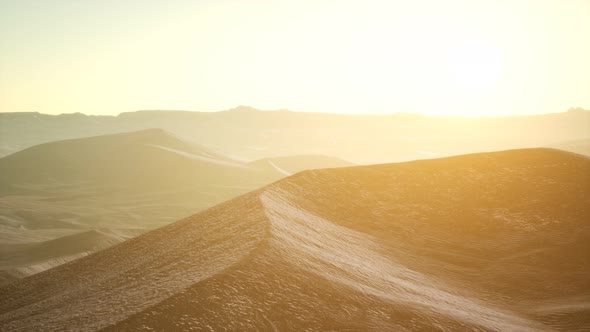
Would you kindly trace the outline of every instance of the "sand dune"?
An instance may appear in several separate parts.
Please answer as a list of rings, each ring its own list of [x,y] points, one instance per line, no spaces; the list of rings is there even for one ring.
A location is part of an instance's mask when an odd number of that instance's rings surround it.
[[[402,163],[308,171],[300,173],[105,250],[0,288],[0,327],[6,331],[53,330],[305,330],[444,330],[502,330],[519,331],[582,330],[590,326],[590,223],[590,159],[552,149],[526,149]]]
[[[112,245],[285,177],[284,173],[264,162],[248,163],[233,159],[200,145],[190,143],[161,129],[149,129],[135,132],[100,136],[42,144],[0,159],[0,275],[0,283],[16,278],[29,275]],[[346,166],[351,164],[337,159],[320,156],[294,156],[276,162],[294,172],[310,168]],[[100,235],[100,240],[88,237]],[[48,250],[48,246],[55,240],[55,244]]]
[[[74,255],[83,252],[90,252],[105,248],[117,243],[122,242],[123,238],[107,231],[91,230],[41,242],[37,242],[15,245],[0,245],[0,249],[3,253],[3,257],[0,258],[0,265],[6,264],[7,256],[10,264],[27,265],[46,261],[56,257],[65,257]]]

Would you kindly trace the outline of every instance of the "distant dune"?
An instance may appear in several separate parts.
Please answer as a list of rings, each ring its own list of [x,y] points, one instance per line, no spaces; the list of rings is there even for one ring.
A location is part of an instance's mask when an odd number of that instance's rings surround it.
[[[305,169],[314,168],[346,166],[351,164],[338,159],[321,156],[305,156],[280,158],[252,163],[239,161],[202,146],[188,142],[160,129],[149,129],[141,131],[83,138],[41,144],[10,155],[0,159],[0,284],[12,279],[29,275],[109,246],[168,223],[285,177],[285,169],[291,174]]]
[[[551,147],[562,150],[576,153],[588,156],[590,156],[590,139],[586,139],[584,140],[580,140],[564,142],[559,144],[556,144],[552,146]]]
[[[319,330],[412,331],[416,330],[479,331],[487,330],[518,331],[583,330],[590,326],[590,159],[554,149],[524,149],[401,163],[305,171],[102,251],[15,282],[0,289],[0,327],[1,331],[110,330]]]
[[[270,166],[279,172],[286,175],[292,175],[301,171],[320,168],[335,168],[353,166],[354,164],[336,157],[317,155],[298,155],[294,156],[287,156],[261,159],[248,164],[258,168],[262,168]]]
[[[46,270],[86,255],[95,251],[101,250],[123,241],[125,237],[118,236],[104,231],[90,230],[61,237],[46,241],[15,244],[4,244],[0,243],[0,252],[2,252],[2,257],[0,257],[0,264],[3,268],[0,272],[0,277],[5,282],[24,277]]]
[[[286,110],[262,111],[249,107],[241,106],[230,110],[218,112],[162,111],[143,111],[123,113],[117,116],[89,116],[78,113],[74,114],[50,115],[35,113],[0,113],[0,155],[18,151],[34,145],[59,140],[153,128],[161,128],[239,159],[251,161],[264,158],[297,155],[325,155],[337,157],[359,164],[370,164],[430,158],[478,152],[530,147],[552,146],[566,141],[590,139],[590,110],[572,109],[568,112],[538,115],[501,117],[432,117],[408,113],[398,113],[379,115],[355,115],[295,112]]]

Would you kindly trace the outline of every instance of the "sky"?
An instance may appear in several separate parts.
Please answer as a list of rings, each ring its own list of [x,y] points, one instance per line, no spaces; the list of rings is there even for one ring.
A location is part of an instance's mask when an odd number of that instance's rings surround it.
[[[0,0],[0,112],[34,111],[52,114],[79,112],[90,114],[109,114],[146,109],[175,109],[201,111],[216,111],[246,105],[261,109],[286,109],[314,112],[369,113],[417,112],[432,115],[500,115],[562,112],[571,107],[590,107],[590,0],[430,1],[355,1],[297,0],[203,1],[85,0]]]

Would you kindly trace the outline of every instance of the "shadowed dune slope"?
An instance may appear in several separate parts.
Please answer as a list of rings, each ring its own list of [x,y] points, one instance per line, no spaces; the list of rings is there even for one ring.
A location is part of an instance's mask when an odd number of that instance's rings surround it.
[[[520,331],[585,330],[590,324],[590,160],[581,156],[552,149],[525,149],[402,163],[306,171],[95,254],[24,279],[0,289],[0,325],[3,331],[53,330],[257,330],[415,330],[470,331],[501,330]]]
[[[0,281],[7,282],[40,272],[86,255],[92,252],[104,249],[121,242],[128,237],[112,233],[107,230],[90,230],[40,242],[32,242],[15,244],[11,243],[5,244],[0,242],[0,252],[2,252],[0,259]]]
[[[133,185],[134,189],[138,187],[170,187],[182,182],[206,183],[209,177],[226,178],[236,177],[235,173],[243,172],[248,167],[238,162],[192,143],[188,143],[161,129],[147,129],[141,131],[84,138],[41,144],[0,159],[0,171],[3,190],[11,193],[23,188],[27,184],[37,185],[41,183],[54,182],[65,184],[78,182],[100,184],[106,181],[107,184],[118,183],[122,187]]]

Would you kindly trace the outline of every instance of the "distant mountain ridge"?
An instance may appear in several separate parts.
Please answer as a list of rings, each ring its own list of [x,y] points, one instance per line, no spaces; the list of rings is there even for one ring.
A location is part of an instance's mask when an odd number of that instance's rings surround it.
[[[523,149],[390,164],[305,171],[110,248],[0,288],[0,331],[17,331],[74,329],[82,331],[157,330],[380,330],[524,331],[583,330],[590,325],[590,190],[590,158],[553,149]]]
[[[52,141],[96,135],[133,131],[150,128],[161,128],[222,153],[250,161],[263,158],[293,155],[328,155],[363,164],[391,162],[513,148],[551,146],[573,140],[590,139],[590,111],[577,109],[568,112],[538,115],[505,117],[432,117],[399,113],[380,115],[354,115],[285,111],[260,111],[244,105],[231,110],[218,112],[165,111],[143,111],[122,113],[117,116],[86,116],[82,114],[50,115],[35,113],[0,113],[0,153],[7,154],[38,144]]]

